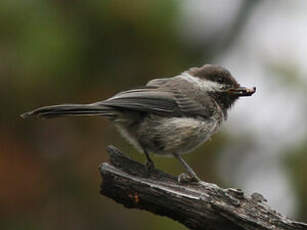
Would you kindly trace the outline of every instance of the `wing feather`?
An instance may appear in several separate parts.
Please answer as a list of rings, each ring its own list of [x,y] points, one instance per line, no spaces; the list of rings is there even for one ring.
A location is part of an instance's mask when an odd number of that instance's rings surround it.
[[[209,117],[209,109],[187,96],[183,90],[179,91],[175,84],[166,79],[157,79],[152,81],[151,81],[143,88],[134,89],[126,91],[121,92],[106,100],[94,104],[112,107],[120,109],[132,110],[136,111],[145,112],[150,112],[162,115],[177,116],[198,116]]]
[[[148,112],[163,113],[167,114],[176,113],[177,106],[176,101],[172,94],[168,92],[162,92],[155,89],[150,88],[150,89],[145,88],[143,89],[136,89],[122,92],[106,100],[99,103],[99,104],[118,108]]]

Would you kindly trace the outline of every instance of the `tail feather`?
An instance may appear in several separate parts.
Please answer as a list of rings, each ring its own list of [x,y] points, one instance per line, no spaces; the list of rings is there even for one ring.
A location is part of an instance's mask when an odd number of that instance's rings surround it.
[[[56,105],[41,107],[32,111],[24,113],[20,116],[25,119],[29,117],[46,118],[52,118],[64,116],[100,116],[98,115],[105,116],[114,116],[114,112],[110,107],[93,105],[94,104],[64,104],[62,105]]]

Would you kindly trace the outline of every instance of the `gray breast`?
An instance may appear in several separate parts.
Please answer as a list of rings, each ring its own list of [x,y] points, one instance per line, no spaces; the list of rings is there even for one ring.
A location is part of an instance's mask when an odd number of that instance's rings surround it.
[[[218,122],[215,118],[205,120],[201,119],[194,118],[180,117],[175,117],[169,118],[152,115],[149,116],[141,123],[137,132],[138,135],[137,138],[141,146],[145,148],[149,151],[161,155],[170,155],[174,153],[181,154],[187,153],[193,150],[208,139],[214,132],[217,128]]]

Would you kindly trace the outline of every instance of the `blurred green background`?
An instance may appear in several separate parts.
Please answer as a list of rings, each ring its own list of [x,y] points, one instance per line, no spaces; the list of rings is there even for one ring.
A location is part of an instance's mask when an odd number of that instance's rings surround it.
[[[178,223],[143,211],[129,210],[99,194],[100,178],[97,165],[108,159],[105,149],[110,143],[118,147],[135,159],[143,162],[145,158],[125,142],[107,120],[102,118],[67,118],[51,120],[21,120],[19,114],[43,105],[66,103],[87,103],[106,98],[121,90],[143,85],[151,78],[173,76],[193,66],[214,63],[227,67],[242,84],[248,86],[257,86],[257,93],[253,97],[240,100],[230,113],[228,121],[221,132],[210,141],[185,158],[204,180],[226,187],[238,187],[250,192],[261,192],[268,200],[269,204],[284,214],[303,221],[307,222],[307,155],[306,144],[307,136],[305,115],[307,111],[306,93],[307,85],[307,5],[306,1],[217,0],[157,0],[153,1],[135,0],[91,0],[85,1],[33,0],[29,1],[1,0],[0,5],[0,101],[2,108],[0,119],[0,229],[118,229],[124,227],[130,229],[186,229]],[[171,158],[154,157],[157,167],[175,175],[183,170],[178,162]]]

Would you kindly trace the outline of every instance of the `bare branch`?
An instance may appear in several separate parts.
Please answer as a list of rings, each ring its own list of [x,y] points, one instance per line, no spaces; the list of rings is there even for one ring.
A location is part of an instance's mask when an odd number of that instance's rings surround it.
[[[166,216],[179,222],[191,229],[205,229],[216,230],[225,229],[230,230],[234,229],[243,230],[265,229],[298,230],[307,229],[307,224],[294,221],[283,216],[269,207],[266,203],[262,195],[255,193],[250,196],[246,195],[242,190],[230,188],[224,190],[216,185],[207,183],[183,185],[178,184],[176,178],[161,171],[155,169],[148,176],[143,165],[124,156],[117,148],[109,145],[108,150],[110,157],[110,163],[104,163],[99,167],[102,177],[101,194],[105,195],[128,208],[144,209],[161,216]]]

